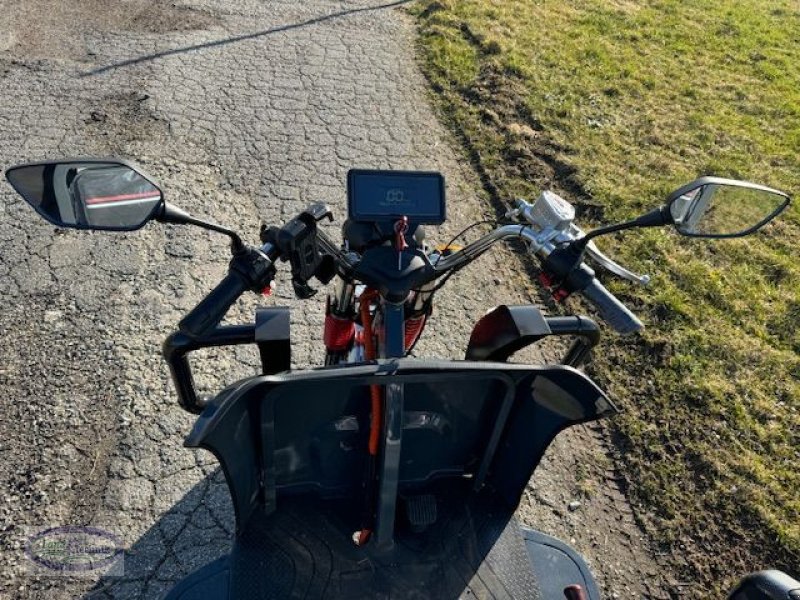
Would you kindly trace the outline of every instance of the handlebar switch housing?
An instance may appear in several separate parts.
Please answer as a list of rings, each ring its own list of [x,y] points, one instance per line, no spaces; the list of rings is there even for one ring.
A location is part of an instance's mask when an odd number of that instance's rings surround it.
[[[572,246],[562,247],[552,251],[543,264],[543,268],[547,281],[545,285],[555,289],[554,296],[558,300],[563,300],[571,294],[585,289],[591,284],[596,273],[582,261],[582,253],[574,251]]]
[[[235,252],[230,262],[229,267],[230,271],[238,273],[244,280],[250,290],[256,293],[261,293],[273,280],[276,274],[276,270],[272,261],[256,248],[246,246]]]

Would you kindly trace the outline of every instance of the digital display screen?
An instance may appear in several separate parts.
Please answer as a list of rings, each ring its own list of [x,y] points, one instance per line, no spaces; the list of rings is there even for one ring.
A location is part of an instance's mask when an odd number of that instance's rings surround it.
[[[348,207],[349,217],[355,221],[366,222],[384,221],[390,218],[399,218],[405,215],[410,221],[420,224],[442,224],[445,219],[445,186],[443,176],[435,172],[421,172],[358,170],[353,169],[348,172]]]

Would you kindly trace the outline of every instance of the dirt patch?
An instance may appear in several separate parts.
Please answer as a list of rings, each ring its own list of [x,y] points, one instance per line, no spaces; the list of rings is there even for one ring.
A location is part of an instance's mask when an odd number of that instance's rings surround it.
[[[131,144],[138,142],[158,143],[168,136],[170,127],[168,121],[154,114],[150,106],[150,97],[146,92],[132,91],[113,94],[100,99],[87,107],[84,122],[87,128],[92,129],[92,137],[100,142],[98,150],[106,153],[127,154]]]
[[[121,28],[130,31],[138,31],[156,33],[167,33],[175,31],[185,31],[208,28],[219,23],[219,18],[208,13],[193,8],[177,6],[172,4],[166,6],[162,4],[154,4],[150,2],[138,1],[132,4],[139,7],[126,13],[131,17]],[[105,2],[109,0],[98,0]]]
[[[564,159],[567,150],[550,139],[541,123],[524,102],[525,92],[523,83],[512,73],[505,71],[491,60],[482,65],[479,79],[468,87],[458,89],[459,98],[457,102],[475,112],[472,119],[448,118],[466,149],[473,167],[480,175],[484,189],[498,206],[505,206],[506,199],[520,194],[519,182],[527,182],[528,189],[535,196],[543,189],[550,189],[568,196],[578,210],[578,219],[602,220],[603,207],[592,199],[577,176],[577,170]],[[484,55],[495,54],[494,49],[473,35],[464,35]],[[477,144],[487,145],[504,159],[501,163],[485,164],[486,149]],[[477,131],[465,130],[464,123],[472,120]],[[431,84],[437,92],[446,92],[432,79]]]
[[[25,59],[46,58],[84,61],[91,58],[86,37],[88,33],[95,35],[106,32],[135,32],[164,34],[176,31],[183,31],[208,28],[218,23],[218,18],[206,12],[170,3],[141,0],[78,0],[74,2],[64,2],[57,0],[0,0],[0,8],[8,20],[0,34],[0,52],[8,52]]]
[[[648,420],[663,425],[665,421],[658,421],[634,403],[628,406],[607,429],[614,442],[608,447],[622,477],[621,488],[636,508],[636,520],[658,540],[664,560],[683,583],[680,597],[693,598],[723,597],[742,574],[763,569],[779,569],[793,574],[800,563],[800,556],[775,543],[774,534],[764,525],[763,518],[743,502],[731,502],[724,491],[734,495],[744,484],[746,474],[725,473],[696,448],[681,452],[680,458],[686,471],[680,480],[691,491],[695,514],[682,515],[679,506],[660,498],[667,486],[652,483],[673,475],[654,474],[654,465],[665,463],[661,447],[653,443],[654,438],[665,448],[675,448],[675,441],[665,432],[639,439],[630,434],[634,422]],[[625,339],[610,350],[616,364],[624,365],[616,371],[614,385],[627,390],[632,398],[654,398],[659,390],[652,383],[673,349],[667,344],[654,344],[642,339]],[[688,407],[699,400],[694,391],[688,391],[681,401]],[[645,368],[635,357],[650,356]],[[669,416],[675,424],[682,415],[674,414]],[[720,436],[710,427],[707,435]],[[603,374],[595,374],[599,381],[603,381]]]

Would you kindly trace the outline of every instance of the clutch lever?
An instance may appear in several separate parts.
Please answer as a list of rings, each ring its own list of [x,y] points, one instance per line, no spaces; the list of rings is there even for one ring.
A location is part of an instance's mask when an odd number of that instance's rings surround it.
[[[586,254],[596,263],[610,272],[620,277],[641,285],[647,285],[651,279],[650,275],[644,274],[638,274],[631,271],[616,262],[599,250],[593,241],[589,241],[586,247]],[[571,233],[577,238],[583,237],[584,233],[582,229],[571,223]]]

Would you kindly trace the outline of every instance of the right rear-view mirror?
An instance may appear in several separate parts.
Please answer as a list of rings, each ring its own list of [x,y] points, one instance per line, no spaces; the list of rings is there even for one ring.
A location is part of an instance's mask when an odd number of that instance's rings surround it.
[[[790,199],[784,192],[750,182],[711,177],[703,177],[673,192],[668,199],[668,205],[671,217],[679,233],[694,237],[722,238],[743,236],[755,232],[777,216],[789,205]]]

